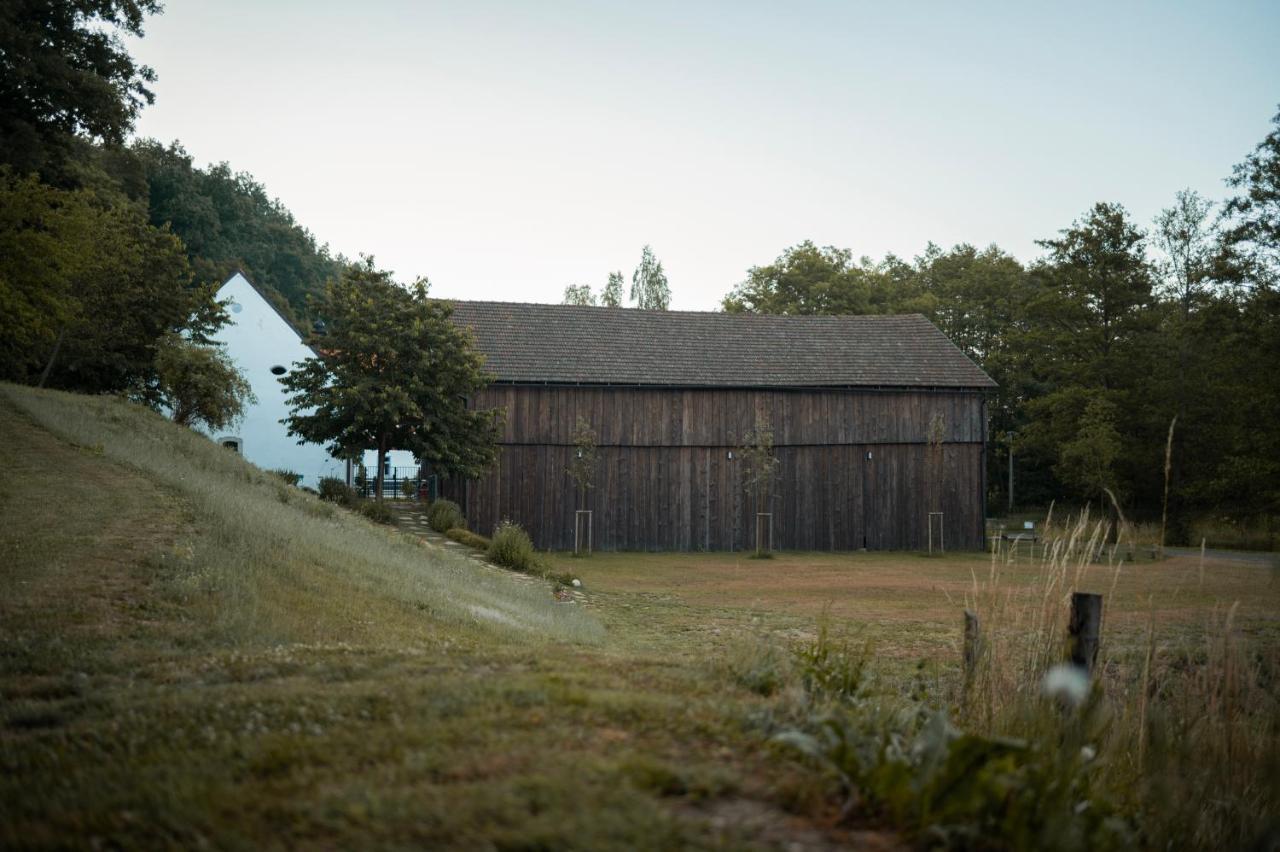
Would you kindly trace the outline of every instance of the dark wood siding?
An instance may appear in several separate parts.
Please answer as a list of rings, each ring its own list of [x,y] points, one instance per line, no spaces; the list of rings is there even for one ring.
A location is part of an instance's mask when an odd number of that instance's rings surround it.
[[[776,391],[501,385],[489,388],[472,404],[506,410],[500,459],[488,475],[469,484],[445,481],[442,494],[462,503],[470,528],[487,535],[502,518],[524,525],[539,548],[566,549],[572,546],[574,509],[593,509],[595,547],[606,550],[744,550],[753,545],[755,511],[742,489],[740,461],[728,458],[759,414],[773,426],[780,468],[771,499],[776,547],[788,550],[924,549],[927,539],[927,512],[943,511],[948,549],[976,549],[982,546],[983,409],[981,392],[877,392],[850,390]],[[580,415],[596,430],[600,458],[594,486],[581,507],[567,472],[573,453],[572,432]],[[927,440],[934,418],[941,418],[943,445],[932,450]]]

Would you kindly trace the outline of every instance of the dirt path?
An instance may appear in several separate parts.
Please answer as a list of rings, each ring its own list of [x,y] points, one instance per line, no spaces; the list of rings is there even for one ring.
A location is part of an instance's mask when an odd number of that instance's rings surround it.
[[[1255,565],[1280,565],[1280,553],[1273,553],[1258,551],[1238,551],[1214,548],[1204,550],[1204,556],[1206,560],[1241,563]],[[1165,547],[1167,555],[1198,558],[1201,554],[1200,548],[1182,547]]]
[[[0,463],[7,474],[0,483],[0,606],[0,644],[6,651],[0,677],[23,665],[24,649],[48,641],[49,616],[55,611],[68,658],[120,656],[127,650],[117,642],[123,635],[139,636],[141,626],[159,628],[166,619],[163,606],[149,590],[165,557],[174,557],[183,535],[180,519],[185,515],[179,502],[141,475],[105,460],[98,449],[72,447],[38,428],[5,404],[0,406]]]

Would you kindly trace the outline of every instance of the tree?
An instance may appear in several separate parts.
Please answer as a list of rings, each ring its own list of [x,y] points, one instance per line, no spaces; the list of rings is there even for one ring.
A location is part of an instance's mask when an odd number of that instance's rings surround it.
[[[203,423],[213,430],[223,429],[241,418],[247,405],[257,401],[248,381],[218,346],[197,343],[177,334],[169,333],[160,340],[156,357],[156,370],[159,407],[167,409],[175,422],[187,426]]]
[[[611,307],[622,307],[623,297],[623,290],[625,279],[621,271],[609,272],[608,281],[600,295],[599,301],[602,306]]]
[[[580,499],[585,503],[588,492],[594,485],[598,454],[596,433],[584,417],[578,416],[572,437],[574,448],[574,454],[567,472],[577,487]]]
[[[155,100],[149,86],[156,79],[153,71],[130,58],[120,38],[120,31],[140,38],[145,16],[161,11],[159,0],[8,0],[0,9],[0,158],[23,173],[40,171],[48,175],[59,172],[77,137],[118,145],[132,128],[138,111]]]
[[[564,291],[563,304],[568,305],[591,306],[596,304],[595,297],[591,290],[590,285],[584,284],[579,285],[567,285]]]
[[[758,415],[755,423],[743,437],[743,445],[738,451],[742,467],[742,483],[744,490],[752,501],[757,514],[768,512],[774,484],[781,463],[774,453],[774,434],[766,418]],[[757,553],[762,552],[761,532],[757,527]]]
[[[871,312],[871,296],[866,271],[853,263],[851,250],[828,246],[820,248],[810,241],[805,241],[784,251],[771,265],[752,267],[744,280],[722,302],[724,309],[732,313],[749,312],[782,315],[841,314],[863,314]]]
[[[52,386],[91,393],[128,392],[147,400],[154,399],[156,346],[166,333],[185,332],[201,342],[226,320],[210,286],[194,284],[181,242],[168,231],[150,226],[138,210],[118,197],[102,197],[90,190],[62,190],[42,184],[33,176],[15,179],[7,169],[0,169],[0,336],[4,378],[27,383],[42,374]]]
[[[129,188],[134,198],[145,205],[152,225],[169,228],[184,241],[194,272],[199,279],[223,281],[232,271],[243,270],[279,311],[293,318],[310,318],[309,300],[321,299],[326,282],[338,276],[347,259],[331,255],[326,245],[318,245],[312,234],[296,222],[289,210],[249,173],[235,171],[225,162],[203,168],[196,167],[191,157],[177,141],[167,146],[150,139],[136,141],[103,166]]]
[[[638,309],[667,310],[670,302],[670,291],[667,278],[661,263],[655,256],[650,245],[645,245],[642,250],[642,259],[633,274],[630,298]]]
[[[1161,278],[1161,294],[1174,301],[1180,308],[1182,322],[1186,322],[1201,298],[1214,270],[1215,256],[1218,250],[1219,237],[1211,217],[1214,204],[1189,188],[1176,193],[1174,206],[1162,210],[1155,219],[1153,236],[1157,247],[1163,256],[1156,266]]]
[[[1120,436],[1116,426],[1116,407],[1100,393],[1092,396],[1087,403],[1074,437],[1060,446],[1055,472],[1063,482],[1086,498],[1101,499],[1105,490],[1116,490],[1115,464],[1121,452]]]
[[[320,311],[327,332],[318,343],[322,353],[308,359],[281,380],[290,395],[291,414],[283,421],[300,442],[323,443],[336,458],[353,458],[369,446],[378,449],[377,493],[381,499],[384,458],[391,449],[407,450],[442,475],[478,476],[495,460],[499,411],[469,408],[467,400],[491,381],[482,368],[482,357],[471,348],[470,334],[451,321],[452,306],[427,297],[428,281],[420,279],[407,289],[397,286],[389,272],[376,269],[372,257],[366,257],[328,286]]]
[[[1235,166],[1226,184],[1239,192],[1225,204],[1224,217],[1226,222],[1223,238],[1230,278],[1238,282],[1249,283],[1256,287],[1273,289],[1280,285],[1280,112],[1272,119],[1273,129],[1243,162]]]
[[[1129,222],[1126,210],[1118,204],[1099,203],[1081,220],[1062,232],[1061,239],[1036,241],[1051,252],[1035,269],[1039,292],[1031,309],[1037,315],[1051,372],[1064,380],[1107,389],[1115,384],[1131,362],[1126,346],[1150,325],[1150,315],[1145,310],[1152,301],[1153,275],[1145,254],[1145,235]]]

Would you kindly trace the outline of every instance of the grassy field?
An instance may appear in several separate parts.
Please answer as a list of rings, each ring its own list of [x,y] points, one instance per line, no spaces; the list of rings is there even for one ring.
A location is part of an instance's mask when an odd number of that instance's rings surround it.
[[[366,521],[268,477],[205,439],[124,402],[0,387],[0,730],[0,847],[99,846],[566,848],[896,848],[908,844],[1101,849],[1100,836],[1155,846],[1179,830],[1185,846],[1252,837],[1275,811],[1276,680],[1263,677],[1280,641],[1280,581],[1274,566],[1182,558],[1135,566],[1081,565],[1072,584],[1107,594],[1103,684],[1114,700],[1110,733],[1088,731],[1101,770],[1052,762],[1039,746],[964,764],[964,798],[941,769],[976,740],[945,735],[951,757],[934,766],[925,747],[941,710],[980,736],[1072,743],[1053,712],[1045,735],[1038,680],[1009,652],[1021,637],[1060,627],[1050,618],[1065,586],[1047,585],[1044,561],[979,555],[789,554],[759,561],[732,554],[598,554],[586,560],[552,554],[553,568],[583,578],[585,597],[561,603],[548,582],[503,572]],[[965,605],[978,609],[993,635],[981,685],[964,694],[960,668],[960,617]],[[1191,783],[1219,784],[1216,809],[1179,824],[1185,789],[1146,794],[1154,754]],[[1195,775],[1154,737],[1136,764],[1123,742],[1138,723],[1197,745],[1186,760],[1236,765],[1235,774]],[[1197,678],[1178,712],[1164,692]],[[1150,718],[1129,719],[1138,694],[1153,696]],[[1060,808],[1020,806],[1011,789],[1021,789]],[[1222,649],[1227,640],[1253,656],[1239,669]],[[1173,725],[1190,714],[1206,721],[1197,729]],[[1094,813],[1124,823],[1113,832]],[[1218,688],[1224,670],[1237,686]]]
[[[653,554],[601,553],[584,560],[561,554],[553,558],[556,569],[578,574],[601,601],[617,602],[613,609],[665,612],[664,622],[675,616],[684,627],[675,643],[666,623],[655,635],[656,640],[683,646],[685,631],[695,636],[740,635],[763,625],[772,631],[780,628],[810,635],[824,611],[840,632],[874,641],[877,655],[885,660],[938,663],[958,671],[963,610],[990,589],[994,561],[989,554],[964,553],[935,557],[912,553],[780,554],[769,560],[752,559],[746,554]],[[1145,643],[1148,624],[1154,619],[1159,643],[1203,639],[1213,628],[1213,612],[1223,615],[1238,602],[1235,627],[1245,635],[1280,644],[1280,567],[1261,563],[1182,556],[1132,565],[1086,564],[1077,590],[1104,593],[1107,644],[1116,651]],[[998,582],[1007,593],[1017,595],[1033,588],[1042,571],[1038,562],[1025,553],[1011,562],[997,561]]]

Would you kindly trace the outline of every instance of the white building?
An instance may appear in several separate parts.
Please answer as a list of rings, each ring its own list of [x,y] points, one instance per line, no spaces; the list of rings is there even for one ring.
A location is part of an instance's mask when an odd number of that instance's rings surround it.
[[[281,421],[288,415],[287,395],[279,380],[298,363],[314,354],[297,331],[252,284],[242,273],[237,272],[218,290],[217,299],[226,303],[230,321],[213,336],[250,383],[257,402],[247,407],[243,419],[226,430],[207,433],[219,443],[243,455],[254,464],[264,469],[287,470],[302,475],[301,484],[315,488],[321,477],[347,478],[347,463],[331,457],[321,445],[299,444]],[[390,454],[390,466],[405,474],[415,463],[411,453],[396,451]],[[371,478],[376,472],[376,452],[370,451],[365,454],[364,462]]]

